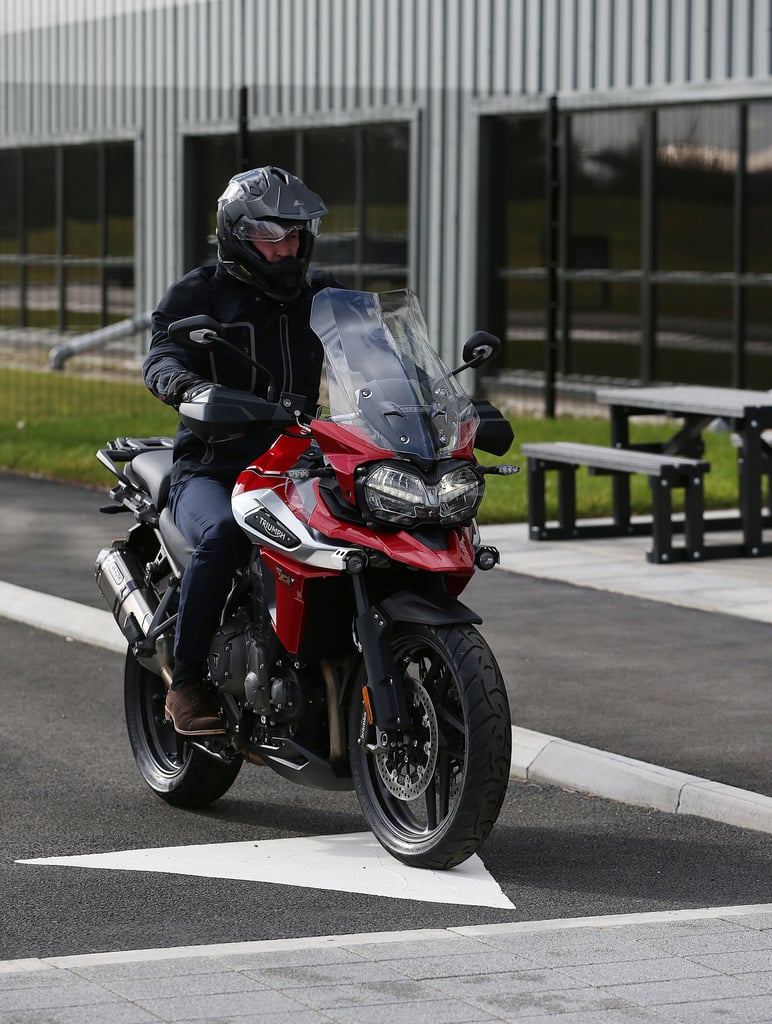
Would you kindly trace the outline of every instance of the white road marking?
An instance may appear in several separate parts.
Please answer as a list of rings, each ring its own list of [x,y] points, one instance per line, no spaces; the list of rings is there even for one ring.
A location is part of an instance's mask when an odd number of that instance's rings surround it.
[[[390,856],[369,832],[342,835],[119,851],[110,853],[20,860],[16,863],[167,873],[271,883],[436,903],[516,909],[476,855],[450,871],[434,871],[409,867]]]

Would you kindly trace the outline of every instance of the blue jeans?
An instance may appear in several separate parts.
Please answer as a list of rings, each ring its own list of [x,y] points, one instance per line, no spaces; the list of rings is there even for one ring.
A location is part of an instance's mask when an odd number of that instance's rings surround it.
[[[175,643],[175,660],[193,669],[198,667],[204,662],[235,572],[248,559],[251,543],[232,517],[230,499],[232,486],[211,477],[191,477],[171,489],[169,508],[176,526],[195,549],[182,577]]]

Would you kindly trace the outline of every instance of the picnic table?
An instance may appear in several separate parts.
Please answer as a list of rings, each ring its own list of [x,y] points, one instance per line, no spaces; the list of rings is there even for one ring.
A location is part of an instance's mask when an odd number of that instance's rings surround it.
[[[772,429],[772,392],[730,388],[686,385],[624,388],[601,388],[596,393],[596,401],[609,407],[612,448],[658,451],[664,454],[700,458],[704,452],[703,431],[716,420],[723,420],[735,436],[738,455],[738,513],[705,521],[705,529],[739,528],[742,533],[742,544],[724,546],[722,550],[714,549],[713,554],[758,556],[772,553],[772,545],[763,541],[763,527],[772,525],[769,488],[772,475],[772,449],[763,436],[764,431]],[[660,445],[630,445],[630,419],[641,416],[665,416],[681,422],[673,435]],[[621,475],[614,478],[615,503],[629,501],[629,476]],[[765,512],[763,493],[765,476],[767,480],[767,507]]]

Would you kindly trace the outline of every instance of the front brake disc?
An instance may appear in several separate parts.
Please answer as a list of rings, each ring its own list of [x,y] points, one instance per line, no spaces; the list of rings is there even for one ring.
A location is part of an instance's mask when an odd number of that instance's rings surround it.
[[[432,701],[427,691],[417,680],[406,675],[405,680],[406,698],[410,714],[410,724],[403,743],[392,750],[376,753],[375,760],[381,780],[390,793],[404,801],[414,800],[423,794],[432,780],[437,762],[438,732],[437,718]]]

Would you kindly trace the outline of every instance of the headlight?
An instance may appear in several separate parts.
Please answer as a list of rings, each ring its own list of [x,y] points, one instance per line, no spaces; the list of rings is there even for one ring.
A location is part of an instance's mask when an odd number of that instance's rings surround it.
[[[409,529],[425,524],[438,524],[442,526],[454,526],[470,521],[476,513],[484,492],[484,483],[479,473],[469,464],[457,465],[441,475],[436,483],[429,483],[417,470],[392,463],[382,463],[372,468],[363,481],[360,492],[363,502],[372,519]]]

